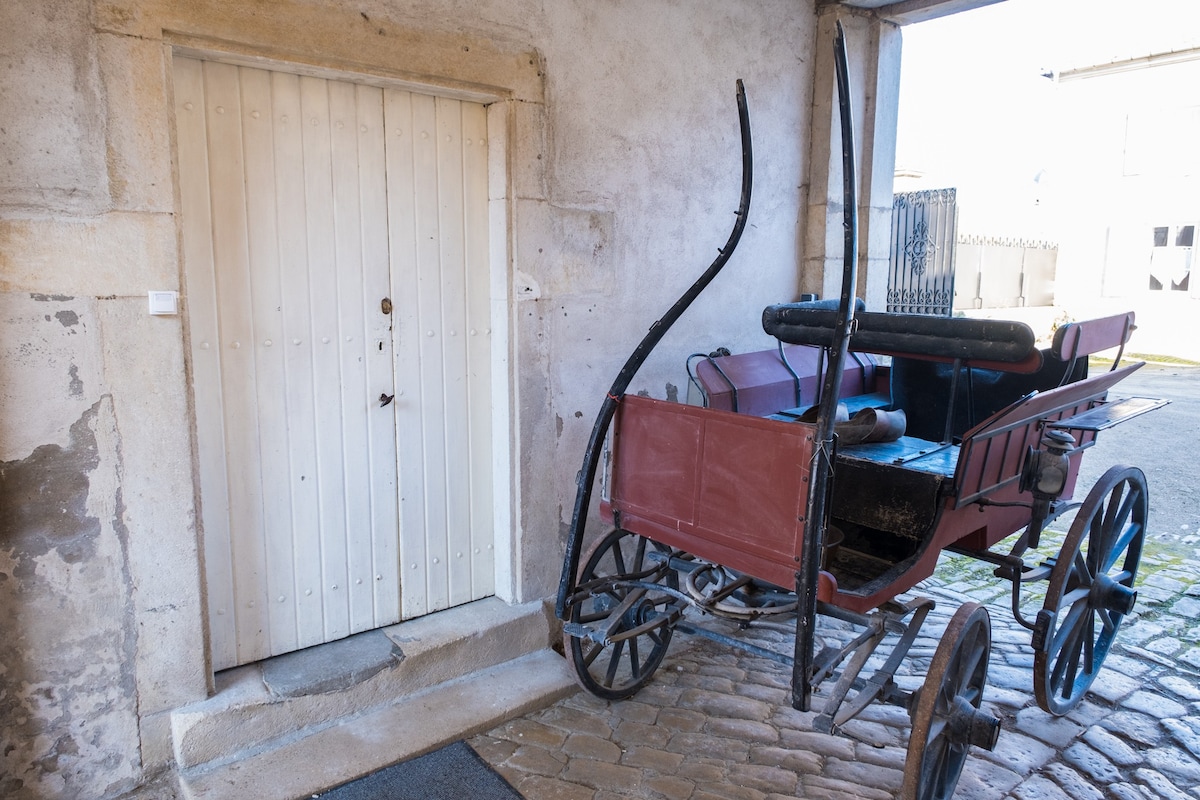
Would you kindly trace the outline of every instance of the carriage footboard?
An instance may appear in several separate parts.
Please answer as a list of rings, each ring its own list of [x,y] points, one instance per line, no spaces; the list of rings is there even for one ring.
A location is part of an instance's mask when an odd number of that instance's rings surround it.
[[[1140,397],[1133,397],[1101,403],[1087,411],[1064,419],[1049,423],[1047,427],[1057,429],[1096,432],[1102,431],[1168,404],[1168,400]]]

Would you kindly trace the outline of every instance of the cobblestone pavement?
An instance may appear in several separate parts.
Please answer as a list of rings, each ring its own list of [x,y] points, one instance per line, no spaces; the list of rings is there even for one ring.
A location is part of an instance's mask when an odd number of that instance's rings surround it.
[[[704,640],[675,636],[669,656],[651,682],[630,700],[609,703],[582,692],[474,738],[470,743],[529,800],[613,800],[632,797],[677,800],[782,800],[786,798],[893,798],[900,787],[910,721],[904,709],[874,704],[846,728],[855,738],[813,732],[813,713],[796,712],[789,703],[790,670],[772,661]],[[1091,693],[1065,718],[1041,712],[1034,699],[1030,633],[1011,618],[1009,587],[993,576],[990,565],[944,554],[934,577],[913,590],[938,602],[897,681],[905,689],[916,689],[927,669],[942,630],[955,610],[968,599],[987,604],[992,623],[992,651],[984,704],[1004,725],[995,752],[973,749],[955,795],[959,800],[1197,800],[1200,796],[1200,567],[1194,493],[1181,516],[1177,503],[1164,530],[1151,525],[1139,575],[1137,608],[1125,621]],[[1136,447],[1162,447],[1165,439],[1114,438],[1118,461]],[[1046,533],[1039,553],[1055,553],[1062,534]],[[1089,487],[1106,464],[1100,457],[1079,485]],[[1186,457],[1155,466],[1160,471],[1194,463],[1193,456]],[[1041,604],[1035,593],[1022,605],[1030,617]],[[1195,414],[1195,403],[1178,403],[1173,414]]]
[[[875,703],[846,728],[860,740],[812,731],[813,712],[798,713],[789,705],[790,668],[704,639],[677,636],[670,654],[651,683],[629,700],[608,703],[581,691],[549,708],[518,718],[469,742],[529,800],[606,800],[629,797],[680,800],[781,800],[785,798],[892,798],[900,788],[909,724],[907,711]],[[937,576],[913,591],[938,602],[897,683],[913,690],[925,673],[942,630],[957,606],[970,599],[987,602],[992,621],[992,652],[984,705],[1003,721],[1003,729],[995,752],[973,749],[954,797],[961,799],[1072,800],[1198,800],[1200,790],[1200,559],[1151,550],[1143,560],[1138,611],[1124,624],[1089,697],[1064,718],[1041,712],[1034,700],[1029,632],[1012,620],[1007,590],[985,568],[960,557],[944,556]]]

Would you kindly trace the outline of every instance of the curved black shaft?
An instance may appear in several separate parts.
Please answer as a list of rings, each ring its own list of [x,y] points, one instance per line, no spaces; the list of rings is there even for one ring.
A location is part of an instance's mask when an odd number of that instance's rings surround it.
[[[844,254],[843,277],[834,338],[828,357],[829,367],[824,377],[815,432],[803,542],[803,561],[797,577],[798,615],[793,681],[793,705],[799,710],[808,711],[811,703],[811,681],[820,557],[825,538],[829,481],[832,468],[834,422],[853,318],[857,268],[858,232],[854,136],[845,34],[839,20],[834,48],[842,145]]]
[[[556,605],[556,615],[564,621],[568,616],[567,599],[574,591],[587,516],[603,443],[618,403],[636,374],[654,348],[670,328],[726,264],[735,249],[745,227],[751,194],[753,165],[749,118],[743,82],[739,79],[737,83],[737,100],[742,150],[742,186],[736,221],[728,240],[713,263],[658,321],[654,323],[618,374],[601,406],[586,449],[582,468],[577,476],[577,492]]]

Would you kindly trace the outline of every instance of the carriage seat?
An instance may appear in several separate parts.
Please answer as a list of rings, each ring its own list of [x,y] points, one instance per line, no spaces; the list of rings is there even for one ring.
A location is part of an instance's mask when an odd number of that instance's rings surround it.
[[[954,365],[911,357],[897,357],[892,360],[890,380],[892,406],[906,409],[908,435],[932,441],[957,440],[975,425],[1034,391],[1040,392],[1086,377],[1086,358],[1072,365],[1075,374],[1065,374],[1069,364],[1054,357],[1049,350],[1041,350],[1042,365],[1036,372],[1024,373],[977,367],[967,364],[961,371],[956,384],[953,375]],[[955,392],[952,411],[950,400],[952,384]],[[947,418],[952,412],[948,436],[947,440]]]
[[[907,435],[931,441],[954,441],[979,423],[1033,391],[1044,391],[1086,378],[1088,355],[1115,347],[1122,349],[1134,327],[1132,312],[1060,326],[1050,347],[1043,350],[1035,349],[1033,332],[1025,323],[1009,321],[857,312],[849,349],[892,356],[889,407],[907,412]],[[763,313],[764,330],[784,342],[832,347],[837,311],[802,303],[769,306]]]
[[[1051,345],[1039,352],[1040,366],[1036,371],[1027,373],[999,368],[980,367],[970,363],[960,372],[950,425],[950,440],[957,441],[970,429],[1032,392],[1043,392],[1085,379],[1088,375],[1088,356],[1113,348],[1123,348],[1135,326],[1133,312],[1103,318],[1064,324],[1057,329]],[[907,409],[909,435],[934,441],[941,441],[946,435],[953,365],[915,357],[893,357],[890,379],[892,406]],[[1119,351],[1112,367],[1121,360]]]

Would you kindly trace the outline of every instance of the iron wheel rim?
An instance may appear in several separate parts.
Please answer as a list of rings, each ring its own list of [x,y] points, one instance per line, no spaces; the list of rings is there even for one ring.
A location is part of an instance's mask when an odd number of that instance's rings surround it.
[[[975,603],[966,603],[958,609],[942,636],[913,711],[913,722],[906,757],[904,779],[900,797],[904,800],[949,800],[953,795],[971,746],[968,736],[951,723],[956,713],[965,704],[974,710],[981,706],[990,655],[990,617],[985,607]]]
[[[649,681],[664,659],[673,634],[672,613],[683,604],[676,596],[647,590],[645,596],[623,614],[613,636],[619,636],[641,626],[649,626],[645,632],[612,643],[601,643],[564,633],[565,650],[577,683],[595,696],[609,700],[629,698]],[[666,556],[671,550],[656,542],[621,529],[614,529],[595,543],[588,553],[580,570],[579,585],[610,577],[616,579],[637,577],[639,583],[657,583],[673,590],[678,590],[678,575],[667,565],[665,557],[659,565],[652,565],[648,558],[650,547]],[[629,588],[603,584],[570,607],[569,622],[585,624],[606,618],[615,607],[628,598]]]
[[[1113,466],[1097,481],[1076,515],[1052,570],[1042,613],[1048,620],[1041,647],[1035,652],[1034,675],[1035,696],[1041,709],[1056,715],[1066,714],[1080,702],[1099,672],[1124,619],[1132,609],[1133,591],[1145,538],[1148,509],[1148,492],[1144,474],[1136,467]]]

